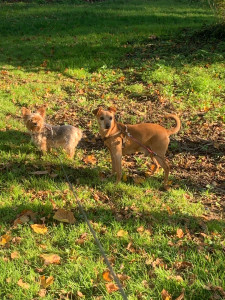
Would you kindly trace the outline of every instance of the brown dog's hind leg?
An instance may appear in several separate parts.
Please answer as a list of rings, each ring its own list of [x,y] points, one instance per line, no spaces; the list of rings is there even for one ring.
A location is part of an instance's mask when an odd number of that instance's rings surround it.
[[[164,187],[167,191],[168,187],[168,178],[170,170],[170,168],[168,164],[164,158],[159,156],[156,156],[155,158],[160,166],[164,169]]]
[[[160,166],[158,162],[155,157],[155,156],[150,155],[151,158],[153,163],[153,168],[152,165],[150,167],[152,174],[153,175],[158,172]]]

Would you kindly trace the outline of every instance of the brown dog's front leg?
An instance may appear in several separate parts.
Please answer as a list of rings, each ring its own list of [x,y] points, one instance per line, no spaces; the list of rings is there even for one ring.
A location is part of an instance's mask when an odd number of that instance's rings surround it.
[[[122,149],[120,148],[121,149],[117,149],[116,153],[114,155],[115,170],[116,172],[116,183],[117,183],[121,180],[122,176]]]
[[[111,155],[112,167],[112,174],[113,176],[116,172],[115,162],[114,158],[113,153],[109,147],[110,155]]]

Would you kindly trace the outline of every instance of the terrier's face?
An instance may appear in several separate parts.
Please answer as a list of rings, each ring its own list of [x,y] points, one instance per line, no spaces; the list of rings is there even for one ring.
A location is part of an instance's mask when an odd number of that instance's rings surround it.
[[[113,128],[115,123],[115,115],[116,109],[112,107],[108,107],[108,109],[107,110],[103,110],[101,106],[93,111],[94,115],[96,115],[100,129],[106,132]]]
[[[29,131],[38,133],[42,131],[44,124],[45,112],[46,108],[44,107],[39,108],[37,111],[38,112],[33,113],[28,109],[24,107],[23,106],[22,111],[23,119],[26,126]]]

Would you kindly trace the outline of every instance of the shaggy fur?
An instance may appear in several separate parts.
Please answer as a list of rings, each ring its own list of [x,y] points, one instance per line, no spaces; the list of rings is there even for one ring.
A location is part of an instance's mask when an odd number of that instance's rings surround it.
[[[82,136],[82,132],[80,129],[70,125],[54,126],[45,123],[45,116],[46,108],[42,107],[37,110],[37,112],[33,113],[27,108],[23,107],[22,112],[24,122],[31,135],[33,141],[36,146],[44,153],[51,150],[52,148],[56,148],[60,147],[64,149],[70,158],[73,158],[77,144],[81,140]]]

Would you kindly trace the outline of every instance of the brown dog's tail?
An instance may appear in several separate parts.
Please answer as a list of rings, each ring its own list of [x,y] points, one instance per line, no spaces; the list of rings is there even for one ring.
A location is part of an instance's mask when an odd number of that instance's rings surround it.
[[[176,122],[176,127],[169,129],[167,129],[168,134],[170,135],[175,134],[180,130],[181,126],[181,122],[178,116],[173,114],[169,114],[164,117],[166,118],[171,118],[175,120]]]

